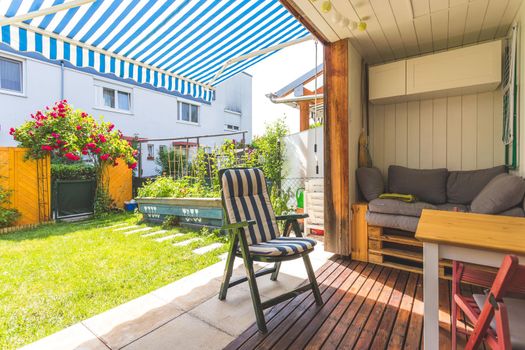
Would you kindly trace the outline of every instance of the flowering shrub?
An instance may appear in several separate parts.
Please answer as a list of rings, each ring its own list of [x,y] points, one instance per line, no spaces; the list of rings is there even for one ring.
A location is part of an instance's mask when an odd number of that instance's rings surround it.
[[[66,158],[71,161],[80,161],[83,155],[91,158],[98,167],[107,164],[116,165],[119,158],[126,162],[127,166],[133,169],[137,166],[136,157],[137,153],[128,142],[122,139],[122,133],[114,128],[112,123],[101,121],[96,121],[93,117],[82,111],[74,109],[64,100],[56,103],[52,108],[47,107],[43,112],[39,111],[31,116],[31,120],[26,122],[18,128],[11,128],[10,133],[21,146],[29,149],[27,156],[34,159],[39,159],[51,154],[58,157]]]

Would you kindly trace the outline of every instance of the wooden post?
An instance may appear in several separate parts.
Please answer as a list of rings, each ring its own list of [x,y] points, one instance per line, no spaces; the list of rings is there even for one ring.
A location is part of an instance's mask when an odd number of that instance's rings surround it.
[[[324,101],[325,115],[324,138],[325,165],[324,179],[325,201],[324,214],[325,250],[343,255],[350,256],[350,223],[349,162],[349,74],[348,63],[349,49],[347,40],[341,40],[334,43],[327,44],[324,48]]]
[[[308,101],[303,101],[305,102],[300,102],[298,103],[300,111],[300,131],[304,131],[309,129],[310,110],[310,106]]]

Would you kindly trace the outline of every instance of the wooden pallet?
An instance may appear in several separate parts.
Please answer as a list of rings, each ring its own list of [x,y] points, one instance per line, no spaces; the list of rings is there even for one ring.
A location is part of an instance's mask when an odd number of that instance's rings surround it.
[[[392,233],[385,233],[383,227],[372,226],[368,226],[368,261],[373,263],[391,267],[403,270],[422,274],[423,270],[422,266],[423,262],[422,243],[409,234],[403,235]],[[451,279],[451,272],[452,262],[443,259],[440,263],[440,268],[439,273],[441,278]]]

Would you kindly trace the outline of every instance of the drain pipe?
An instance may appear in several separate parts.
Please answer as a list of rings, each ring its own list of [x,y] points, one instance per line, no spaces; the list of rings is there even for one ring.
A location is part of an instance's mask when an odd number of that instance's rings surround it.
[[[60,100],[64,100],[64,93],[65,95],[64,86],[64,77],[65,69],[64,60],[62,60],[60,61],[61,69],[61,75]]]

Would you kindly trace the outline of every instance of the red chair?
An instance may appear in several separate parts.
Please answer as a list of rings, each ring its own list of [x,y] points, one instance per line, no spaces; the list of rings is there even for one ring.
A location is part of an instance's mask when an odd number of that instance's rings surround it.
[[[452,300],[452,349],[456,350],[458,332],[467,333],[469,338],[465,349],[476,349],[484,342],[493,349],[525,349],[525,299],[521,299],[525,296],[525,265],[519,265],[518,257],[511,255],[507,255],[497,273],[478,266],[468,265],[455,260],[453,264]],[[491,289],[485,294],[476,294],[469,296],[461,295],[460,283],[469,283]],[[462,310],[466,317],[473,327],[472,332],[457,328],[458,311]]]

